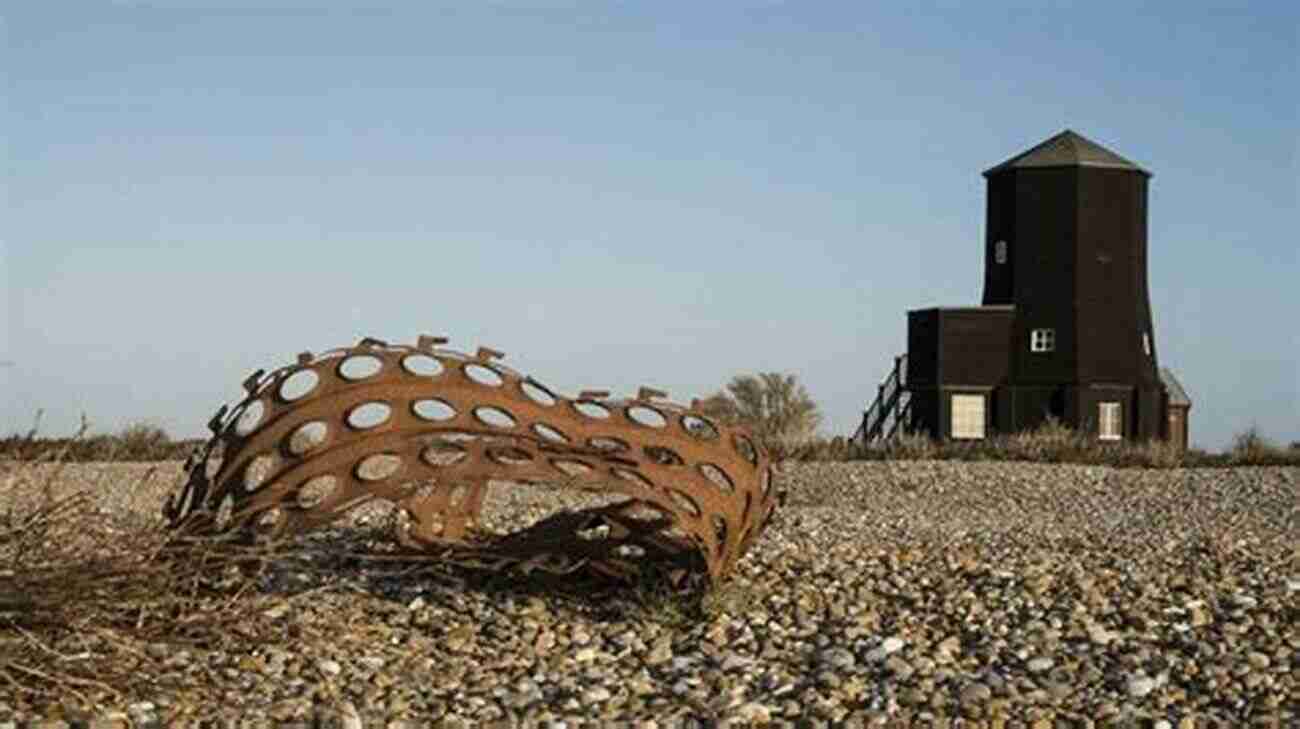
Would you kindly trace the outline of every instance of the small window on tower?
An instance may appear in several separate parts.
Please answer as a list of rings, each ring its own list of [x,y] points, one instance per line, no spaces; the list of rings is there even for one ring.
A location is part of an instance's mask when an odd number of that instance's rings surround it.
[[[1033,329],[1031,333],[1030,347],[1032,352],[1053,352],[1055,349],[1055,329]]]
[[[1148,333],[1144,332],[1142,336],[1143,344],[1144,351],[1147,356],[1151,356],[1151,349],[1150,338]]]
[[[995,242],[994,251],[995,262],[998,264],[1005,264],[1007,261],[1007,249],[1008,243],[1004,240],[999,240]]]

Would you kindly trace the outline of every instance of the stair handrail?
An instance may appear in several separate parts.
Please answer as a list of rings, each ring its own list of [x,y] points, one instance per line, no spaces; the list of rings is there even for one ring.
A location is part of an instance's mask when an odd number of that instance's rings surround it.
[[[899,397],[905,389],[907,353],[895,356],[893,369],[879,385],[876,398],[864,413],[862,423],[850,439],[855,441],[860,435],[864,445],[883,435],[885,423],[889,417],[891,410],[895,411],[895,416],[897,420]]]

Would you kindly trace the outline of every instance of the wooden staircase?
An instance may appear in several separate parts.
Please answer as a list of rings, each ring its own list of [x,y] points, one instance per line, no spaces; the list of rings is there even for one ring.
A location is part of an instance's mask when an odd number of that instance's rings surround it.
[[[910,412],[910,396],[905,383],[907,359],[907,353],[895,357],[893,370],[878,387],[878,393],[876,398],[865,412],[861,424],[850,440],[864,446],[879,445],[906,431],[906,425]]]

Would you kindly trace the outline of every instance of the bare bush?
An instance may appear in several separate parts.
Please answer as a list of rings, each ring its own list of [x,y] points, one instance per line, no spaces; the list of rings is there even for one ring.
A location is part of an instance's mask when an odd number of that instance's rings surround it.
[[[726,424],[739,424],[747,427],[776,459],[788,457],[810,444],[822,419],[818,406],[793,374],[768,372],[734,377],[727,385],[725,391],[715,393],[696,404],[702,411]]]
[[[48,452],[33,460],[0,462],[0,684],[19,701],[32,706],[72,698],[86,708],[148,690],[148,672],[137,671],[152,644],[171,643],[214,645],[259,635],[268,621],[260,618],[270,602],[285,598],[261,595],[255,588],[262,571],[277,554],[278,544],[248,544],[169,529],[158,515],[157,505],[129,505],[120,515],[95,508],[96,494],[90,488],[64,493],[63,473],[70,462],[61,459],[84,435],[84,428],[61,452]],[[143,491],[138,484],[115,484],[128,495]]]

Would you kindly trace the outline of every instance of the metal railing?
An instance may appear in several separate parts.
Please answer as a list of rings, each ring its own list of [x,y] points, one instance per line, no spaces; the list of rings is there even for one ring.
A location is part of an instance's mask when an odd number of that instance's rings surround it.
[[[895,357],[893,370],[879,386],[876,398],[864,413],[862,423],[850,440],[866,445],[892,438],[904,430],[906,420],[910,412],[910,399],[906,386],[906,373],[907,353]]]

